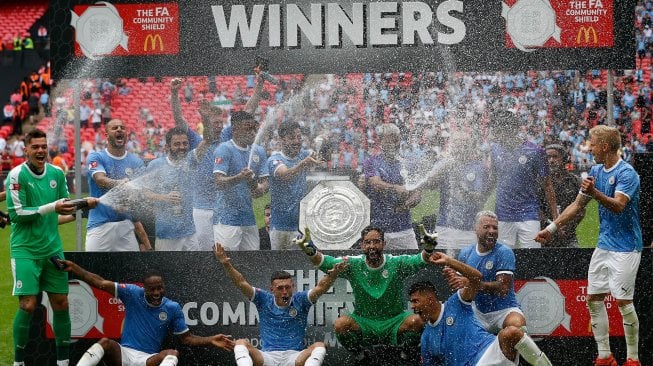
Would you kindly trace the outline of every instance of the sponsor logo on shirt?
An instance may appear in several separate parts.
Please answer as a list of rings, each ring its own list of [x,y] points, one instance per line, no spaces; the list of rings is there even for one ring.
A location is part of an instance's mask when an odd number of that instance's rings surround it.
[[[15,191],[19,191],[20,189],[20,184],[16,183],[12,183],[14,184],[11,184],[11,188],[10,189]]]
[[[221,164],[223,161],[224,160],[220,157],[216,157],[214,163],[217,164]]]

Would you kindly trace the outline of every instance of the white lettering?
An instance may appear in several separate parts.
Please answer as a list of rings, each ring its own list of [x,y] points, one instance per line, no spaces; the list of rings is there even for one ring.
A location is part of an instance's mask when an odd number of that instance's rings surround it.
[[[247,19],[246,9],[244,5],[233,5],[231,9],[230,19],[228,25],[225,16],[223,6],[217,6],[215,5],[211,7],[219,39],[222,47],[235,47],[236,35],[239,31],[243,47],[257,47],[258,39],[262,21],[265,9],[265,5],[254,5],[252,11],[251,24]]]
[[[420,2],[404,2],[402,14],[403,28],[402,40],[403,44],[412,45],[416,44],[415,37],[416,32],[419,37],[422,44],[433,44],[433,40],[429,31],[428,28],[432,21],[433,12],[428,4]]]
[[[366,3],[356,2],[346,6],[336,2],[326,3],[313,3],[300,7],[295,4],[258,4],[247,7],[241,4],[229,6],[217,5],[211,6],[220,47],[259,47],[262,36],[261,31],[263,18],[267,17],[267,42],[269,47],[329,47],[338,48],[350,43],[357,47],[393,46],[423,44],[433,44],[436,37],[438,43],[449,45],[459,43],[466,37],[466,25],[460,18],[464,11],[463,0],[444,0],[438,6],[434,14],[429,2],[409,1],[401,3],[383,1]],[[594,9],[593,11],[607,11],[604,9]]]
[[[352,16],[350,17],[345,13],[340,4],[330,2],[327,6],[327,22],[328,46],[335,47],[340,47],[342,42],[341,31],[348,36],[349,40],[356,46],[364,46],[365,42],[364,33],[364,8],[362,3],[356,3],[352,4]]]
[[[224,303],[223,308],[223,325],[226,325],[238,323],[240,325],[246,325],[245,312],[245,307],[243,301],[237,304],[235,311],[232,308],[230,303]]]
[[[301,44],[299,32],[300,28],[302,32],[313,46],[323,46],[322,33],[322,4],[311,4],[311,20],[309,21],[300,8],[295,4],[288,4],[287,7],[286,21],[287,27],[287,45],[290,47],[299,47]]]
[[[437,9],[437,18],[441,23],[443,25],[452,29],[452,33],[444,33],[438,32],[437,38],[439,43],[450,45],[459,43],[466,37],[466,27],[463,21],[449,14],[453,11],[461,13],[463,12],[463,2],[456,0],[447,0],[440,4]]]
[[[208,302],[201,305],[200,311],[200,319],[204,325],[214,325],[218,323],[220,311],[219,310],[218,305],[212,302]],[[209,318],[209,309],[211,316]]]
[[[155,11],[156,16],[168,16],[170,15],[168,10],[167,7],[157,7],[156,6]]]
[[[396,18],[386,17],[383,16],[389,13],[394,13],[396,16],[397,8],[397,2],[378,2],[369,4],[369,37],[370,45],[374,46],[391,45],[397,45],[397,33],[387,34],[388,30],[396,30]]]

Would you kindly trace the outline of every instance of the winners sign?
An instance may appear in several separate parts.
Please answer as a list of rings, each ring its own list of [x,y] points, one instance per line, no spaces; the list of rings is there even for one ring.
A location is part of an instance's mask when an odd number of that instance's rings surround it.
[[[274,73],[332,73],[410,70],[478,71],[575,68],[634,68],[634,0],[619,1],[619,6],[612,0],[525,0],[485,1],[477,0],[403,1],[341,1],[337,2],[302,0],[295,2],[278,2],[185,0],[165,2],[131,1],[93,2],[82,0],[64,0],[51,3],[53,12],[52,40],[57,46],[52,49],[56,77],[135,76],[248,74],[257,55],[269,59]]]

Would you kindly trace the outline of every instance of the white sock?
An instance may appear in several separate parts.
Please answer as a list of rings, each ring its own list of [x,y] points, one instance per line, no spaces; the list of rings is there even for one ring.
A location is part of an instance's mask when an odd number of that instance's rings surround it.
[[[607,358],[611,355],[609,336],[609,323],[607,311],[603,301],[588,301],[587,304],[591,320],[592,331],[598,348],[598,358]]]
[[[525,333],[520,340],[515,346],[515,348],[519,353],[526,361],[532,365],[537,366],[550,366],[552,365],[550,361],[546,355],[539,348],[531,338]]]
[[[160,364],[160,366],[176,366],[178,362],[178,358],[176,356],[172,355],[167,355]]]
[[[69,366],[69,360],[57,360],[57,366]]]
[[[326,354],[326,349],[323,347],[315,347],[311,353],[311,354],[304,364],[304,366],[321,366],[321,365]]]
[[[104,350],[99,343],[95,343],[87,350],[78,362],[76,366],[95,366],[100,362],[104,355]]]
[[[23,362],[15,362],[14,361],[13,366],[25,366],[25,363]]]
[[[634,360],[638,360],[638,344],[639,322],[637,314],[633,303],[618,308],[622,316],[625,338],[627,347],[627,358],[630,358]]]
[[[253,366],[253,361],[250,356],[246,346],[244,345],[236,345],[234,348],[234,352],[236,363],[239,366]]]

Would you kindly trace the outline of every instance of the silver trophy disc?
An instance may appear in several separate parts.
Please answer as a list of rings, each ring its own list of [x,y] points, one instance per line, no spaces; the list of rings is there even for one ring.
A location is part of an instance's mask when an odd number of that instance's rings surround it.
[[[320,181],[300,202],[300,228],[310,227],[312,240],[318,248],[328,250],[349,249],[357,240],[360,236],[360,232],[370,223],[370,201],[352,182],[339,180]]]

